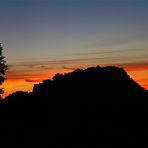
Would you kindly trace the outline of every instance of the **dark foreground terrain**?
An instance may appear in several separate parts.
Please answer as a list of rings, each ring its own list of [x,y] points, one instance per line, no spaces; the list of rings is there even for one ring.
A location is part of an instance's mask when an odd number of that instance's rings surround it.
[[[25,92],[17,92],[10,95],[3,100],[0,101],[0,146],[148,146],[148,92],[134,81],[127,74],[122,68],[109,66],[105,67],[100,67],[98,66],[85,69],[85,70],[78,69],[70,73],[64,75],[60,74],[55,75],[52,80],[44,80],[42,83],[34,85],[33,92],[29,93]]]

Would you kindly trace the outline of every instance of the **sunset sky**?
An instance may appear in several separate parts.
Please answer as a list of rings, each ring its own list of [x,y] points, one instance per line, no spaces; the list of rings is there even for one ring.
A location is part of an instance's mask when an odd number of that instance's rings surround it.
[[[9,94],[18,90],[31,91],[34,83],[38,83],[45,79],[51,78],[55,73],[60,72],[62,73],[71,71],[77,68],[85,68],[89,66],[94,66],[98,65],[102,66],[111,65],[122,66],[132,78],[145,88],[148,89],[148,0],[0,0],[0,42],[2,42],[3,49],[3,54],[9,66],[9,69],[6,74],[7,79],[3,85],[5,92],[4,96]]]

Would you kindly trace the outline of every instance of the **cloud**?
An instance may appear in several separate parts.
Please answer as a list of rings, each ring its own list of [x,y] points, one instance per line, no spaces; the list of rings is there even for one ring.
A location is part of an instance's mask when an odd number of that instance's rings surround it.
[[[43,80],[41,79],[25,79],[26,82],[35,82],[33,83],[37,82],[41,82]]]
[[[122,53],[120,54],[127,53],[132,53],[132,54],[136,52],[137,53],[142,53],[143,54],[148,53],[148,49],[146,48],[131,48],[125,49],[121,48],[123,49],[108,49],[100,50],[102,49],[97,50],[93,50],[92,52],[92,50],[88,52],[84,52],[78,53],[75,55],[86,56],[90,56],[88,57],[95,55],[113,55],[117,53],[117,54]]]
[[[10,65],[9,69],[9,73],[11,73],[11,72],[19,70],[19,71],[24,73],[26,72],[33,71],[31,72],[38,71],[53,71],[58,68],[61,67],[61,68],[66,65],[75,65],[73,64],[79,65],[81,63],[82,65],[83,61],[85,64],[86,62],[89,63],[89,62],[98,60],[102,59],[102,57],[99,57],[95,58],[79,58],[71,59],[61,60],[45,61],[41,61],[25,62],[15,63]]]
[[[117,61],[107,63],[107,60],[106,63],[100,60],[105,59],[100,57],[99,57],[97,58],[82,58],[66,60],[52,61],[33,62],[27,62],[27,64],[24,62],[25,63],[20,63],[16,65],[13,65],[13,67],[7,71],[6,76],[6,77],[10,79],[13,78],[23,78],[36,77],[49,74],[59,72],[63,70],[74,70],[78,68],[86,67],[90,66],[99,65],[103,66],[106,65],[114,65],[124,67],[127,71],[144,70],[148,69],[148,62],[131,62],[125,61],[127,62],[121,62],[121,63]],[[37,68],[31,69],[30,70],[30,65],[38,65]],[[28,68],[24,69],[20,68],[21,66],[25,66],[23,65],[27,65]],[[47,65],[51,65],[50,67]],[[16,66],[20,65],[19,66],[19,67]]]
[[[110,38],[105,38],[94,42],[94,41],[91,42],[84,46],[84,48],[92,49],[100,47],[110,47],[114,46],[123,45],[130,43],[134,43],[138,41],[142,41],[147,39],[147,34],[138,34],[136,35],[135,33],[135,35],[123,37],[122,36],[117,38],[112,37]]]
[[[148,62],[142,62],[136,63],[137,62],[133,63],[121,63],[115,64],[120,66],[124,68],[125,68],[126,71],[148,71]]]
[[[89,44],[88,43],[85,47],[84,45],[84,48],[92,49],[100,47],[101,47],[116,46],[129,43],[130,42],[132,42],[128,39],[103,39],[96,42],[93,42]]]
[[[73,71],[74,70],[78,68],[78,67],[73,68],[75,67],[69,67],[63,66],[62,69],[67,70]]]
[[[50,70],[54,68],[52,67],[47,63],[49,62],[19,62],[21,63],[17,63],[9,65],[8,64],[10,70],[11,69],[15,69],[13,68],[18,69],[25,69],[40,70]]]
[[[24,78],[37,77],[49,74],[50,75],[54,73],[59,72],[65,70],[75,70],[75,69],[84,67],[84,68],[89,66],[100,65],[102,66],[107,65],[114,65],[124,67],[127,71],[144,70],[148,69],[148,62],[130,62],[126,61],[126,60],[120,63],[121,59],[119,58],[115,58],[117,59],[113,61],[109,58],[100,57],[96,57],[94,58],[81,58],[73,59],[49,61],[42,61],[36,62],[38,61],[31,62],[27,62],[19,63],[11,65],[11,69],[8,70],[6,74],[6,76],[8,79],[17,78]],[[22,68],[25,64],[26,68]],[[30,68],[32,66],[35,68]]]
[[[40,78],[44,79],[45,78],[50,78],[56,73],[54,72],[45,71],[41,71],[27,70],[11,70],[6,73],[6,78],[10,80],[25,79],[27,79],[38,78],[36,79]]]

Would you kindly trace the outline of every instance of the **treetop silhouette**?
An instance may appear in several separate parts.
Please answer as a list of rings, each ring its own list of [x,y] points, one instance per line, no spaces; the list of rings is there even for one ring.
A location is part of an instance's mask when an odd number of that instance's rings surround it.
[[[86,69],[77,69],[66,74],[57,73],[53,78],[34,85],[33,91],[30,93],[20,91],[9,95],[5,99],[0,101],[0,127],[1,129],[0,138],[3,144],[8,143],[14,145],[32,145],[39,146],[37,145],[58,146],[108,146],[135,146],[140,145],[148,146],[147,138],[148,128],[148,123],[147,119],[148,113],[148,95],[147,91],[134,81],[122,68],[113,66],[102,67],[98,66],[96,67],[90,67]]]
[[[7,64],[6,66],[6,61],[4,60],[4,56],[2,55],[2,51],[3,49],[1,45],[3,43],[0,43],[0,85],[4,82],[5,78],[4,76],[6,71],[8,68]],[[1,87],[0,89],[0,94],[4,93],[3,92],[3,90]]]

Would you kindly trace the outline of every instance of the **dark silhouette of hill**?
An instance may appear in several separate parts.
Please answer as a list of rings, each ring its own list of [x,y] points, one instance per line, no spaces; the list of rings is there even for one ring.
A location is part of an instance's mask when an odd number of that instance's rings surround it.
[[[29,93],[25,92],[17,92],[8,96],[3,100],[0,101],[0,131],[0,145],[19,145],[50,146],[138,146],[148,146],[147,137],[148,139],[148,123],[147,119],[148,113],[148,92],[127,75],[127,74],[122,68],[110,66],[102,67],[96,66],[98,67],[90,67],[86,69],[78,69],[72,72],[65,74],[61,74],[57,73],[52,79],[46,80],[39,84],[34,84],[33,92]]]

